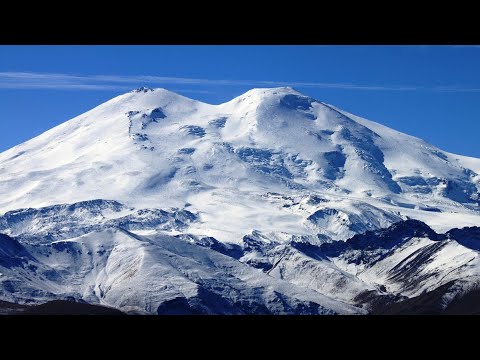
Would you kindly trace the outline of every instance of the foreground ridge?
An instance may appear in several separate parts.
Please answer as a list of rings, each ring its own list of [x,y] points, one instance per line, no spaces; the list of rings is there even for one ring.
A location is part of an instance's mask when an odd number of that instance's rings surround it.
[[[195,216],[182,215],[185,223],[170,221],[178,213],[164,211],[159,219],[157,213],[130,210],[132,214],[113,220],[97,222],[115,207],[120,214],[124,211],[123,205],[117,202],[97,200],[90,202],[8,213],[8,227],[2,231],[16,229],[16,239],[0,234],[0,265],[3,300],[20,304],[72,299],[117,308],[125,313],[142,314],[361,314],[370,313],[439,313],[478,312],[477,303],[473,302],[480,280],[478,253],[480,246],[480,227],[453,229],[444,234],[437,233],[424,223],[417,220],[400,221],[387,228],[356,235],[346,241],[337,241],[315,245],[300,237],[292,237],[288,240],[268,238],[257,232],[244,236],[239,244],[225,244],[212,237],[202,237],[183,232],[173,236],[177,225],[182,229],[188,221],[195,221]],[[78,220],[74,215],[60,212],[58,207],[83,214],[96,213],[96,218],[84,216],[80,225],[69,232],[61,231]],[[56,212],[54,226],[41,219],[52,211]],[[146,235],[136,235],[126,228],[141,229]],[[428,299],[424,307],[419,307],[417,298]]]

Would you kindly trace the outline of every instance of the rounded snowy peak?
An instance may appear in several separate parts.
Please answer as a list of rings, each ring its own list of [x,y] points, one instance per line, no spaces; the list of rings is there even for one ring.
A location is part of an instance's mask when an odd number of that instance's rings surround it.
[[[147,98],[166,99],[172,101],[190,101],[194,102],[195,100],[189,98],[172,91],[168,90],[164,88],[156,88],[140,87],[121,95],[121,97],[138,99]]]
[[[275,97],[279,97],[290,94],[300,96],[306,96],[291,87],[286,87],[262,88],[254,88],[235,98],[227,102],[228,103],[235,102],[244,101],[248,99],[253,100],[261,100],[265,98]]]
[[[101,113],[100,119],[104,116],[109,118],[115,113],[126,113],[132,111],[142,111],[150,109],[161,108],[165,109],[169,107],[176,111],[177,108],[190,109],[203,105],[201,101],[194,100],[163,88],[154,88],[140,87],[116,97],[100,105],[83,115],[95,116],[98,118]]]
[[[262,88],[254,88],[246,92],[242,95],[241,96],[262,95],[266,95],[266,96],[270,95],[283,94],[291,94],[304,95],[299,92],[293,88],[289,86],[284,86],[284,87]]]

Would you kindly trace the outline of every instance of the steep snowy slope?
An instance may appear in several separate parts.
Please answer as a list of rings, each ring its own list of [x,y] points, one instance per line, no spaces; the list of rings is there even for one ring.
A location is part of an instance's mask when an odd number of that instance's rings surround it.
[[[224,104],[211,105],[192,100],[166,90],[141,88],[113,99],[29,141],[0,154],[0,211],[78,202],[96,199],[115,200],[129,208],[142,209],[185,208],[199,216],[190,226],[189,233],[213,236],[221,241],[239,242],[242,236],[256,230],[276,236],[284,233],[310,237],[313,242],[328,239],[345,239],[357,233],[385,226],[408,217],[422,220],[443,231],[453,227],[476,224],[479,220],[479,160],[448,154],[420,140],[357,117],[301,94],[290,88],[254,89]]]

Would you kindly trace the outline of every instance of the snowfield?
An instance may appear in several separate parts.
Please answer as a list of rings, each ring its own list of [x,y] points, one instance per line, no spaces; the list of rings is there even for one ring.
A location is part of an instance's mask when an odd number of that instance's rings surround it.
[[[163,89],[141,88],[117,97],[22,144],[0,154],[0,234],[0,290],[0,299],[16,302],[37,302],[61,298],[81,299],[135,313],[190,313],[362,314],[372,309],[372,298],[390,303],[418,296],[453,281],[463,285],[450,286],[447,297],[451,303],[460,289],[475,288],[479,274],[477,226],[480,222],[480,160],[445,152],[426,142],[346,112],[287,88],[254,89],[224,104],[212,105],[193,100]],[[418,231],[406,234],[403,226]],[[473,227],[463,232],[452,228]]]

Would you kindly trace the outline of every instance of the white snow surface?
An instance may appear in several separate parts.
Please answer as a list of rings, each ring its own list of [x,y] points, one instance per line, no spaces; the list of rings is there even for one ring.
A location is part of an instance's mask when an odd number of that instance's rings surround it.
[[[197,211],[201,219],[190,226],[189,233],[212,236],[221,241],[238,243],[242,236],[256,230],[266,233],[284,233],[315,237],[318,232],[334,239],[344,239],[358,232],[387,225],[407,216],[424,221],[438,231],[480,223],[478,200],[480,160],[447,153],[421,140],[342,111],[287,88],[254,89],[224,104],[212,105],[193,100],[163,89],[141,89],[121,95],[28,141],[0,154],[0,212],[29,207],[38,207],[96,199],[112,199],[134,208],[181,208],[190,203],[189,211]],[[312,194],[321,195],[325,201],[306,208],[301,203],[285,206],[290,200],[273,196],[268,192],[302,200]],[[312,223],[306,219],[317,210],[336,209],[340,212]],[[374,222],[379,217],[385,220]]]
[[[115,98],[24,143],[0,154],[0,231],[19,240],[0,236],[0,292],[3,299],[19,302],[34,299],[38,301],[68,296],[115,307],[128,312],[158,313],[164,304],[185,309],[186,303],[207,313],[269,312],[276,313],[366,313],[359,305],[358,295],[370,293],[413,297],[454,280],[466,289],[480,278],[478,248],[459,244],[465,239],[449,239],[440,242],[417,236],[393,249],[368,251],[348,250],[332,257],[298,249],[299,244],[319,244],[347,238],[410,218],[421,220],[438,232],[480,224],[480,160],[445,152],[428,143],[315,100],[288,88],[254,89],[226,103],[217,106],[189,99],[164,89],[138,89]],[[234,252],[241,248],[243,253],[236,258]]]

